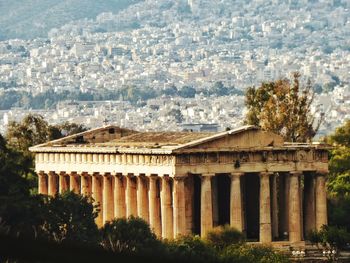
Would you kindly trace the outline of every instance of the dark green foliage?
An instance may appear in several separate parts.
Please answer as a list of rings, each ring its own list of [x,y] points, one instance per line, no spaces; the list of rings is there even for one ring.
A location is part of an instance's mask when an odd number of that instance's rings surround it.
[[[347,147],[350,147],[350,120],[349,120],[345,122],[343,126],[337,128],[334,133],[327,137],[327,141],[328,143],[332,143],[336,145]]]
[[[330,172],[328,178],[327,187],[330,200],[329,201],[328,211],[329,217],[329,223],[334,226],[343,227],[350,232],[350,223],[349,219],[350,215],[350,121],[347,121],[344,125],[336,129],[336,131],[325,139],[327,143],[334,144],[335,148],[331,152],[330,156],[329,167]]]
[[[66,192],[61,195],[57,195],[54,197],[47,197],[43,213],[44,224],[41,226],[41,230],[45,238],[58,242],[67,242],[71,243],[78,242],[88,244],[96,245],[98,241],[98,230],[94,220],[97,216],[98,212],[96,207],[92,204],[92,199],[85,196],[78,195],[72,192]]]
[[[9,227],[10,232],[29,234],[31,235],[36,234],[36,228],[42,223],[42,219],[40,216],[43,203],[40,197],[30,195],[30,182],[24,178],[29,169],[23,159],[21,154],[8,147],[4,138],[0,134],[0,221]]]
[[[31,159],[33,156],[29,151],[29,147],[46,142],[50,140],[57,139],[66,136],[81,132],[87,130],[85,126],[81,124],[70,123],[66,122],[58,125],[49,125],[47,121],[41,115],[37,114],[29,114],[20,122],[16,122],[14,121],[9,123],[7,131],[6,138],[9,144],[12,148],[17,150],[21,152],[25,158]],[[29,163],[29,165],[33,166],[34,165]],[[27,160],[29,162],[32,160]]]
[[[233,244],[239,244],[244,242],[244,237],[241,232],[233,228],[228,225],[223,226],[217,227],[208,232],[206,238],[209,243],[214,247],[217,249],[221,250]]]
[[[43,116],[36,114],[29,114],[20,122],[16,122],[14,121],[9,123],[7,132],[6,137],[9,144],[13,148],[18,150],[27,155],[29,154],[28,148],[34,145],[40,144],[45,142],[49,139],[48,134],[48,127],[49,127],[48,123],[44,120]]]
[[[166,244],[168,257],[173,258],[177,258],[179,262],[186,260],[190,262],[218,262],[218,253],[214,248],[197,236],[183,236],[173,241],[168,241]]]
[[[323,225],[320,231],[314,231],[310,233],[309,234],[309,240],[314,244],[322,244],[322,246],[327,247],[340,249],[345,247],[350,241],[350,234],[345,228],[334,226],[327,226]]]
[[[156,251],[161,249],[161,243],[157,239],[155,235],[151,230],[149,226],[143,219],[134,217],[129,217],[128,219],[120,218],[121,219],[116,219],[110,222],[107,222],[101,230],[102,246],[106,249],[115,252],[137,253],[148,254]]]
[[[174,96],[178,94],[178,88],[177,90],[176,86],[171,86],[169,87],[165,89],[164,89],[162,93],[167,96]]]
[[[224,86],[224,84],[220,81],[221,82],[217,82],[213,85],[212,90],[213,94],[215,94],[219,96],[224,96],[229,95],[229,90],[228,88]]]
[[[196,94],[196,90],[192,87],[188,86],[184,86],[184,87],[181,88],[183,89],[180,89],[178,94],[180,97],[187,98],[194,98]]]
[[[278,253],[270,247],[265,246],[253,245],[242,245],[240,246],[236,245],[232,245],[225,248],[221,254],[220,259],[221,257],[221,262],[230,263],[228,262],[243,263],[257,263],[255,262],[264,263],[280,263],[289,262],[288,258],[282,254]]]
[[[49,135],[49,140],[52,140],[79,133],[86,131],[88,129],[82,124],[78,124],[74,123],[64,122],[64,123],[57,125],[52,126],[52,125],[49,126],[48,137]]]
[[[180,89],[174,86],[165,89],[160,91],[150,87],[124,86],[113,90],[109,89],[100,89],[83,93],[77,90],[57,92],[50,90],[37,94],[34,96],[28,92],[22,91],[5,90],[1,93],[0,110],[4,110],[11,109],[11,107],[23,107],[27,109],[54,109],[60,101],[91,101],[120,100],[128,101],[133,104],[162,96],[177,96],[185,98],[194,98],[196,94],[201,93],[207,96],[211,96],[244,95],[244,93],[234,87],[226,87],[220,81],[211,88],[202,90],[197,90],[193,87],[185,86]]]
[[[306,239],[307,240],[311,242],[311,243],[316,245],[321,244],[322,241],[321,236],[318,231],[314,230],[313,230],[308,233],[307,232]]]
[[[341,227],[345,228],[350,234],[350,219],[349,221],[350,215],[350,197],[346,196],[348,197],[344,197],[336,198],[334,197],[328,201],[328,211],[329,225],[334,226]]]

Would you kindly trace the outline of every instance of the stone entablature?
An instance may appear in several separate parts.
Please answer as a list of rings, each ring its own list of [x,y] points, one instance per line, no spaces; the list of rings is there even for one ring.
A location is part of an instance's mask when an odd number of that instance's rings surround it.
[[[300,242],[307,231],[320,228],[323,224],[327,224],[325,177],[328,171],[328,148],[321,144],[298,144],[284,143],[281,137],[275,134],[262,131],[252,126],[247,126],[231,131],[213,134],[203,133],[141,133],[108,126],[30,148],[35,153],[36,170],[39,175],[39,193],[52,195],[67,190],[91,196],[101,205],[101,211],[97,219],[99,226],[115,217],[140,216],[150,223],[156,234],[164,238],[172,238],[180,234],[199,233],[203,235],[215,225],[227,223],[261,242],[266,243],[288,237],[290,242]]]

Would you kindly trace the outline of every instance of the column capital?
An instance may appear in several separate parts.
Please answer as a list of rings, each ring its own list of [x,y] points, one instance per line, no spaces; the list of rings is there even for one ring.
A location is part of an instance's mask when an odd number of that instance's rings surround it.
[[[262,177],[268,177],[274,175],[274,172],[264,171],[263,172],[259,172],[259,176]]]
[[[188,177],[187,174],[183,174],[185,175],[176,175],[172,178],[175,179],[173,180],[180,181],[184,180]]]
[[[315,174],[317,175],[315,176],[326,176],[330,173],[329,172],[328,170],[316,170]]]
[[[204,173],[199,176],[202,178],[210,178],[215,176],[215,173]]]
[[[123,177],[123,174],[121,173],[112,173],[112,177],[113,176],[117,178],[119,178]]]
[[[60,171],[58,174],[60,175],[58,176],[64,176],[68,174],[64,171]]]
[[[234,173],[230,173],[229,176],[232,178],[230,179],[237,178],[241,178],[239,177],[244,176],[245,173],[241,172],[232,172]]]
[[[109,172],[105,172],[107,173],[103,173],[102,176],[105,177],[112,177],[112,174]]]
[[[145,177],[151,179],[149,180],[153,179],[151,180],[155,180],[162,177],[157,176],[159,175],[157,174],[146,174]]]

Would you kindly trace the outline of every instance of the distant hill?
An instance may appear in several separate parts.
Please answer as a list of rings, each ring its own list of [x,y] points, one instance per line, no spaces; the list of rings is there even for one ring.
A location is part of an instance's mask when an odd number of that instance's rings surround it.
[[[94,18],[99,14],[103,12],[111,12],[115,13],[135,3],[140,2],[140,0],[0,0],[0,40],[15,38],[30,39],[40,37],[46,37],[49,30],[56,27],[60,27],[69,22],[80,19],[87,18]]]

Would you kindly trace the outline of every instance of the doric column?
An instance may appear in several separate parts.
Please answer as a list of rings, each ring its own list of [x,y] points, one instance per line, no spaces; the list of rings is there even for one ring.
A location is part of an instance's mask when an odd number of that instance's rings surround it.
[[[174,238],[175,238],[180,235],[185,235],[186,233],[186,222],[185,201],[185,183],[184,185],[185,176],[175,176],[174,178],[173,195],[173,207],[174,229]]]
[[[51,171],[50,171],[48,175],[48,195],[53,196],[55,196],[56,195],[58,191],[56,190],[58,190],[57,185],[57,176],[55,172]]]
[[[152,176],[149,176],[149,212],[150,226],[151,228],[157,236],[157,237],[161,237],[161,227],[160,206],[160,202],[159,191],[157,183],[158,177],[154,175],[150,175]]]
[[[113,188],[113,178],[110,173],[105,173],[103,177],[103,221],[104,225],[107,221],[109,221],[113,220],[114,216],[114,207]]]
[[[301,241],[301,210],[300,203],[301,205],[300,198],[300,177],[303,173],[299,171],[295,171],[290,173],[290,179],[289,202],[289,241],[292,242],[296,242]]]
[[[121,174],[117,174],[114,179],[114,206],[115,218],[124,218],[126,217],[126,213],[125,188],[125,179]]]
[[[69,178],[65,172],[60,172],[59,175],[59,193],[61,194],[69,190]]]
[[[81,194],[87,196],[91,196],[92,192],[92,180],[91,176],[87,173],[82,173],[80,179],[81,177]]]
[[[243,173],[234,173],[230,174],[231,181],[230,200],[230,225],[238,230],[238,231],[243,232],[244,228],[243,211],[242,203],[242,199],[241,182],[240,177],[245,174]]]
[[[38,175],[38,193],[40,194],[47,195],[48,193],[48,175],[43,172],[39,172]]]
[[[310,173],[306,173],[305,175],[304,173],[304,211],[305,215],[304,219],[305,233],[307,234],[316,229],[316,220],[315,222],[316,217],[315,202],[316,198],[315,193],[315,178],[314,174]]]
[[[80,177],[76,172],[72,172],[70,175],[70,191],[73,191],[74,193],[79,194],[80,192]]]
[[[277,182],[278,174],[275,173],[272,177],[272,184],[271,188],[272,198],[272,202],[271,206],[272,210],[272,219],[271,217],[272,225],[272,235],[273,239],[277,239],[279,235],[279,221],[278,223],[279,213],[278,201],[277,192]]]
[[[211,180],[214,175],[215,177],[215,174],[202,174],[201,179],[201,214],[200,212],[201,220],[201,236],[204,237],[208,231],[212,229],[213,228],[213,224],[212,197],[212,187]]]
[[[270,178],[269,178],[272,173],[265,172],[261,172],[260,175],[260,242],[263,243],[268,243],[272,241],[271,221],[270,192]]]
[[[149,223],[149,211],[148,196],[148,192],[147,179],[145,176],[141,175],[140,174],[137,178],[137,211],[138,217],[142,218],[143,219],[147,222]]]
[[[97,217],[95,220],[98,227],[102,227],[103,225],[103,206],[102,199],[103,201],[102,192],[102,177],[98,174],[100,173],[94,173],[92,177],[92,196],[94,200],[94,204],[97,205],[99,205],[98,210],[99,208],[99,212]]]
[[[326,184],[325,186],[326,180],[326,176],[327,172],[317,172],[316,177],[316,230],[320,230],[323,225],[327,225],[328,222],[327,217],[327,207],[326,188]]]
[[[161,198],[161,210],[162,232],[162,237],[165,238],[169,239],[173,238],[173,213],[171,195],[170,179],[167,175],[162,177]]]
[[[137,207],[136,188],[136,179],[133,175],[129,175],[127,176],[126,177],[127,184],[126,187],[126,215],[127,217],[134,216],[136,217],[137,215]]]

